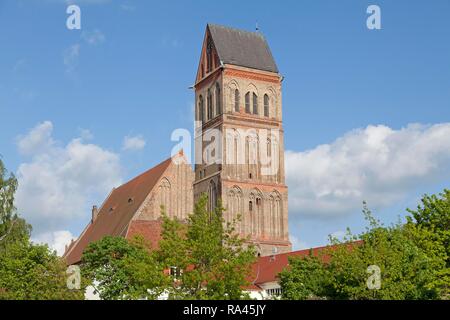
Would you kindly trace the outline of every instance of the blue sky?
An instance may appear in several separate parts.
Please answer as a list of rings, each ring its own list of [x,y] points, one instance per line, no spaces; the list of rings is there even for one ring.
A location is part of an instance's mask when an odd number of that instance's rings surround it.
[[[63,239],[69,234],[77,236],[88,221],[90,206],[103,200],[110,185],[125,181],[168,157],[175,143],[169,140],[174,128],[192,128],[193,92],[187,88],[193,84],[206,23],[211,22],[254,31],[256,21],[268,40],[281,73],[286,77],[283,83],[283,110],[287,159],[290,206],[290,230],[297,248],[324,244],[329,233],[339,233],[349,226],[356,231],[362,230],[361,200],[367,200],[377,216],[389,224],[408,207],[415,206],[421,194],[437,192],[448,186],[450,168],[449,124],[450,116],[450,44],[450,1],[286,1],[275,5],[273,1],[200,1],[26,0],[0,0],[0,153],[8,169],[16,173],[24,186],[20,192],[18,206],[24,216],[35,224],[35,237],[48,242],[57,242],[55,232]],[[82,14],[82,30],[68,30],[66,9],[69,2],[79,4]],[[381,7],[382,30],[367,30],[367,8],[372,3]],[[40,181],[54,181],[56,186],[47,190]],[[91,186],[102,179],[101,187]]]

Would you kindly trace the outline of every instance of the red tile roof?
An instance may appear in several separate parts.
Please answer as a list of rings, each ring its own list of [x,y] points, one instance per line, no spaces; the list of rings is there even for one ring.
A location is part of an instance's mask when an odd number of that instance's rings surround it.
[[[130,223],[134,215],[171,163],[172,159],[171,157],[151,169],[134,178],[128,182],[113,190],[103,204],[99,211],[97,218],[87,226],[76,242],[69,247],[64,256],[68,264],[75,264],[80,262],[82,254],[84,250],[90,242],[97,241],[108,235],[113,236],[125,236]]]
[[[252,275],[249,280],[251,283],[247,290],[254,290],[254,286],[257,285],[270,282],[274,282],[278,280],[278,274],[282,271],[289,265],[288,260],[289,257],[301,257],[308,256],[312,252],[313,256],[318,256],[319,253],[324,251],[327,249],[335,250],[338,246],[335,245],[331,246],[326,246],[296,251],[280,254],[268,256],[260,257],[258,259],[252,266]],[[322,258],[324,262],[329,262],[329,255],[323,255]],[[350,246],[356,245],[360,245],[363,241],[357,241],[350,244]]]
[[[144,237],[148,241],[150,242],[151,249],[159,249],[159,241],[161,240],[162,224],[162,220],[155,220],[151,221],[141,220],[135,220],[130,223],[126,237],[127,239],[131,239],[136,235],[140,235]]]

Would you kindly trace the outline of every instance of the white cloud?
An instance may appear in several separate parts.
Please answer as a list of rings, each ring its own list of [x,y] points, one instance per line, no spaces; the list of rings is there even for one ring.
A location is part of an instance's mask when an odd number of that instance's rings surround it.
[[[100,30],[96,29],[95,30],[90,32],[88,31],[83,31],[81,36],[84,41],[91,45],[96,45],[104,42],[105,41],[105,37],[103,33]]]
[[[73,73],[78,63],[78,59],[80,54],[80,44],[77,43],[64,50],[63,55],[63,61],[66,68],[66,72],[69,73]]]
[[[293,251],[302,250],[306,249],[311,248],[306,242],[302,241],[291,233],[290,236],[290,240],[292,245],[292,249]]]
[[[95,137],[94,136],[89,129],[79,128],[80,135],[81,136],[79,137],[85,141],[91,140]]]
[[[431,126],[413,124],[396,131],[384,125],[369,126],[364,129],[353,130],[329,144],[320,145],[313,149],[303,152],[286,151],[286,174],[289,191],[290,213],[323,217],[348,214],[361,209],[362,200],[368,201],[370,207],[379,208],[388,206],[405,197],[408,192],[424,184],[449,180],[450,174],[450,122]]]
[[[132,136],[134,137],[126,136],[124,139],[122,148],[123,150],[134,151],[140,150],[144,148],[146,144],[146,142],[144,138],[140,135],[136,136]]]
[[[59,231],[49,232],[42,233],[33,238],[32,241],[39,244],[48,244],[49,248],[56,251],[59,256],[63,255],[65,251],[65,246],[70,244],[73,239],[77,239],[75,238],[70,231],[63,230]]]
[[[81,43],[75,43],[63,51],[63,61],[65,68],[66,74],[72,75],[77,68],[80,55],[81,51]],[[93,31],[83,31],[80,38],[90,45],[97,45],[103,43],[106,39],[103,33],[100,30],[96,29]]]
[[[29,155],[34,154],[41,153],[46,151],[53,147],[54,142],[51,136],[53,128],[53,124],[49,121],[45,121],[34,128],[25,136],[19,136],[17,140],[18,149],[21,154]]]
[[[19,149],[24,149],[31,158],[29,162],[20,164],[17,173],[19,185],[16,196],[16,205],[19,211],[33,227],[38,234],[44,231],[48,232],[67,228],[67,224],[86,217],[91,204],[103,199],[112,188],[120,184],[122,171],[119,162],[119,156],[96,145],[85,143],[79,138],[74,139],[64,146],[59,146],[54,141],[51,134],[53,126],[50,121],[38,125],[26,135],[18,139]],[[47,139],[33,139],[34,136],[43,136]],[[34,141],[28,144],[27,141]]]

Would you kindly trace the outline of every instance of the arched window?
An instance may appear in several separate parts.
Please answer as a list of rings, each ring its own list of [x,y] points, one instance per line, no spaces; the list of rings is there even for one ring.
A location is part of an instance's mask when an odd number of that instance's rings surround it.
[[[264,212],[262,201],[262,196],[259,192],[255,199],[255,205],[256,203],[255,212],[256,213],[254,217],[255,221],[254,222],[254,234],[258,236],[260,236],[264,234],[264,225],[265,221]]]
[[[266,93],[264,96],[264,115],[265,117],[269,117],[269,97]]]
[[[207,118],[209,121],[212,117],[213,110],[212,105],[212,96],[211,91],[212,90],[208,89],[207,98]]]
[[[170,205],[171,203],[171,197],[170,199],[171,193],[171,185],[168,179],[167,178],[163,178],[159,186],[159,198],[160,206],[163,206],[166,213],[169,217],[172,214]]]
[[[277,220],[276,223],[276,235],[278,238],[282,238],[284,233],[283,226],[283,219],[282,210],[281,199],[279,198],[278,197],[275,201],[275,208]]]
[[[279,180],[279,147],[277,139],[273,138],[271,142],[271,164],[273,169],[272,174],[272,176],[275,180],[277,183]]]
[[[246,113],[251,113],[250,108],[250,92],[247,92],[245,96],[245,109]]]
[[[216,115],[220,115],[222,113],[221,96],[221,91],[220,86],[217,82],[216,84]]]
[[[217,204],[217,190],[214,181],[210,181],[210,184],[208,192],[209,204],[209,210],[210,212],[214,212],[215,209]]]
[[[269,198],[269,217],[271,225],[270,233],[271,237],[276,238],[283,238],[284,236],[283,208],[281,196],[276,192],[272,192]]]
[[[206,50],[207,56],[207,72],[211,72],[212,71],[213,53],[212,47],[213,47],[212,39],[210,38],[208,38],[207,46]]]
[[[257,96],[254,92],[253,94],[253,114],[258,114],[258,101]]]
[[[234,106],[235,112],[239,112],[240,106],[239,107],[240,103],[240,94],[238,89],[235,89]]]
[[[239,214],[240,218],[240,221],[235,221],[237,222],[236,231],[241,234],[244,234],[244,225],[247,220],[246,216],[243,211],[242,191],[239,187],[235,186],[228,192],[228,221],[230,222],[237,218]]]
[[[249,137],[246,137],[245,142],[245,164],[248,166],[250,163],[250,141]]]
[[[258,236],[262,234],[263,226],[262,198],[262,196],[259,191],[256,189],[250,193],[249,198],[249,215],[250,223],[248,224],[250,233],[253,236]]]
[[[240,146],[241,146],[239,134],[235,133],[234,142],[234,152],[233,157],[234,163],[236,166],[234,166],[234,175],[235,177],[239,177],[240,175],[240,169],[239,171],[240,166],[238,166],[237,165],[242,163],[243,161],[241,153],[239,151]]]
[[[199,121],[201,121],[203,123],[205,119],[204,118],[204,103],[202,95],[200,95],[199,98],[199,108],[198,113]]]

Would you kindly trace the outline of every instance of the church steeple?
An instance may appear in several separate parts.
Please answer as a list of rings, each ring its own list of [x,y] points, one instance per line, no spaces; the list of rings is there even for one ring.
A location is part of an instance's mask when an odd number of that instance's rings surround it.
[[[226,64],[251,68],[253,69],[278,73],[278,69],[267,42],[262,33],[258,30],[255,32],[251,32],[227,27],[213,24],[208,24],[206,30],[202,48],[200,61],[196,79],[196,83],[202,79],[217,68]]]
[[[249,236],[252,242],[256,244],[261,255],[267,255],[275,252],[285,252],[291,249],[288,235],[287,188],[285,184],[284,165],[284,143],[282,121],[281,85],[282,79],[267,42],[261,32],[250,32],[216,25],[207,24],[195,86],[196,104],[195,118],[197,122],[195,179],[194,186],[194,197],[198,198],[203,193],[208,193],[211,209],[219,198],[226,209],[225,219],[230,221],[240,215],[242,219],[238,230],[242,236]]]

